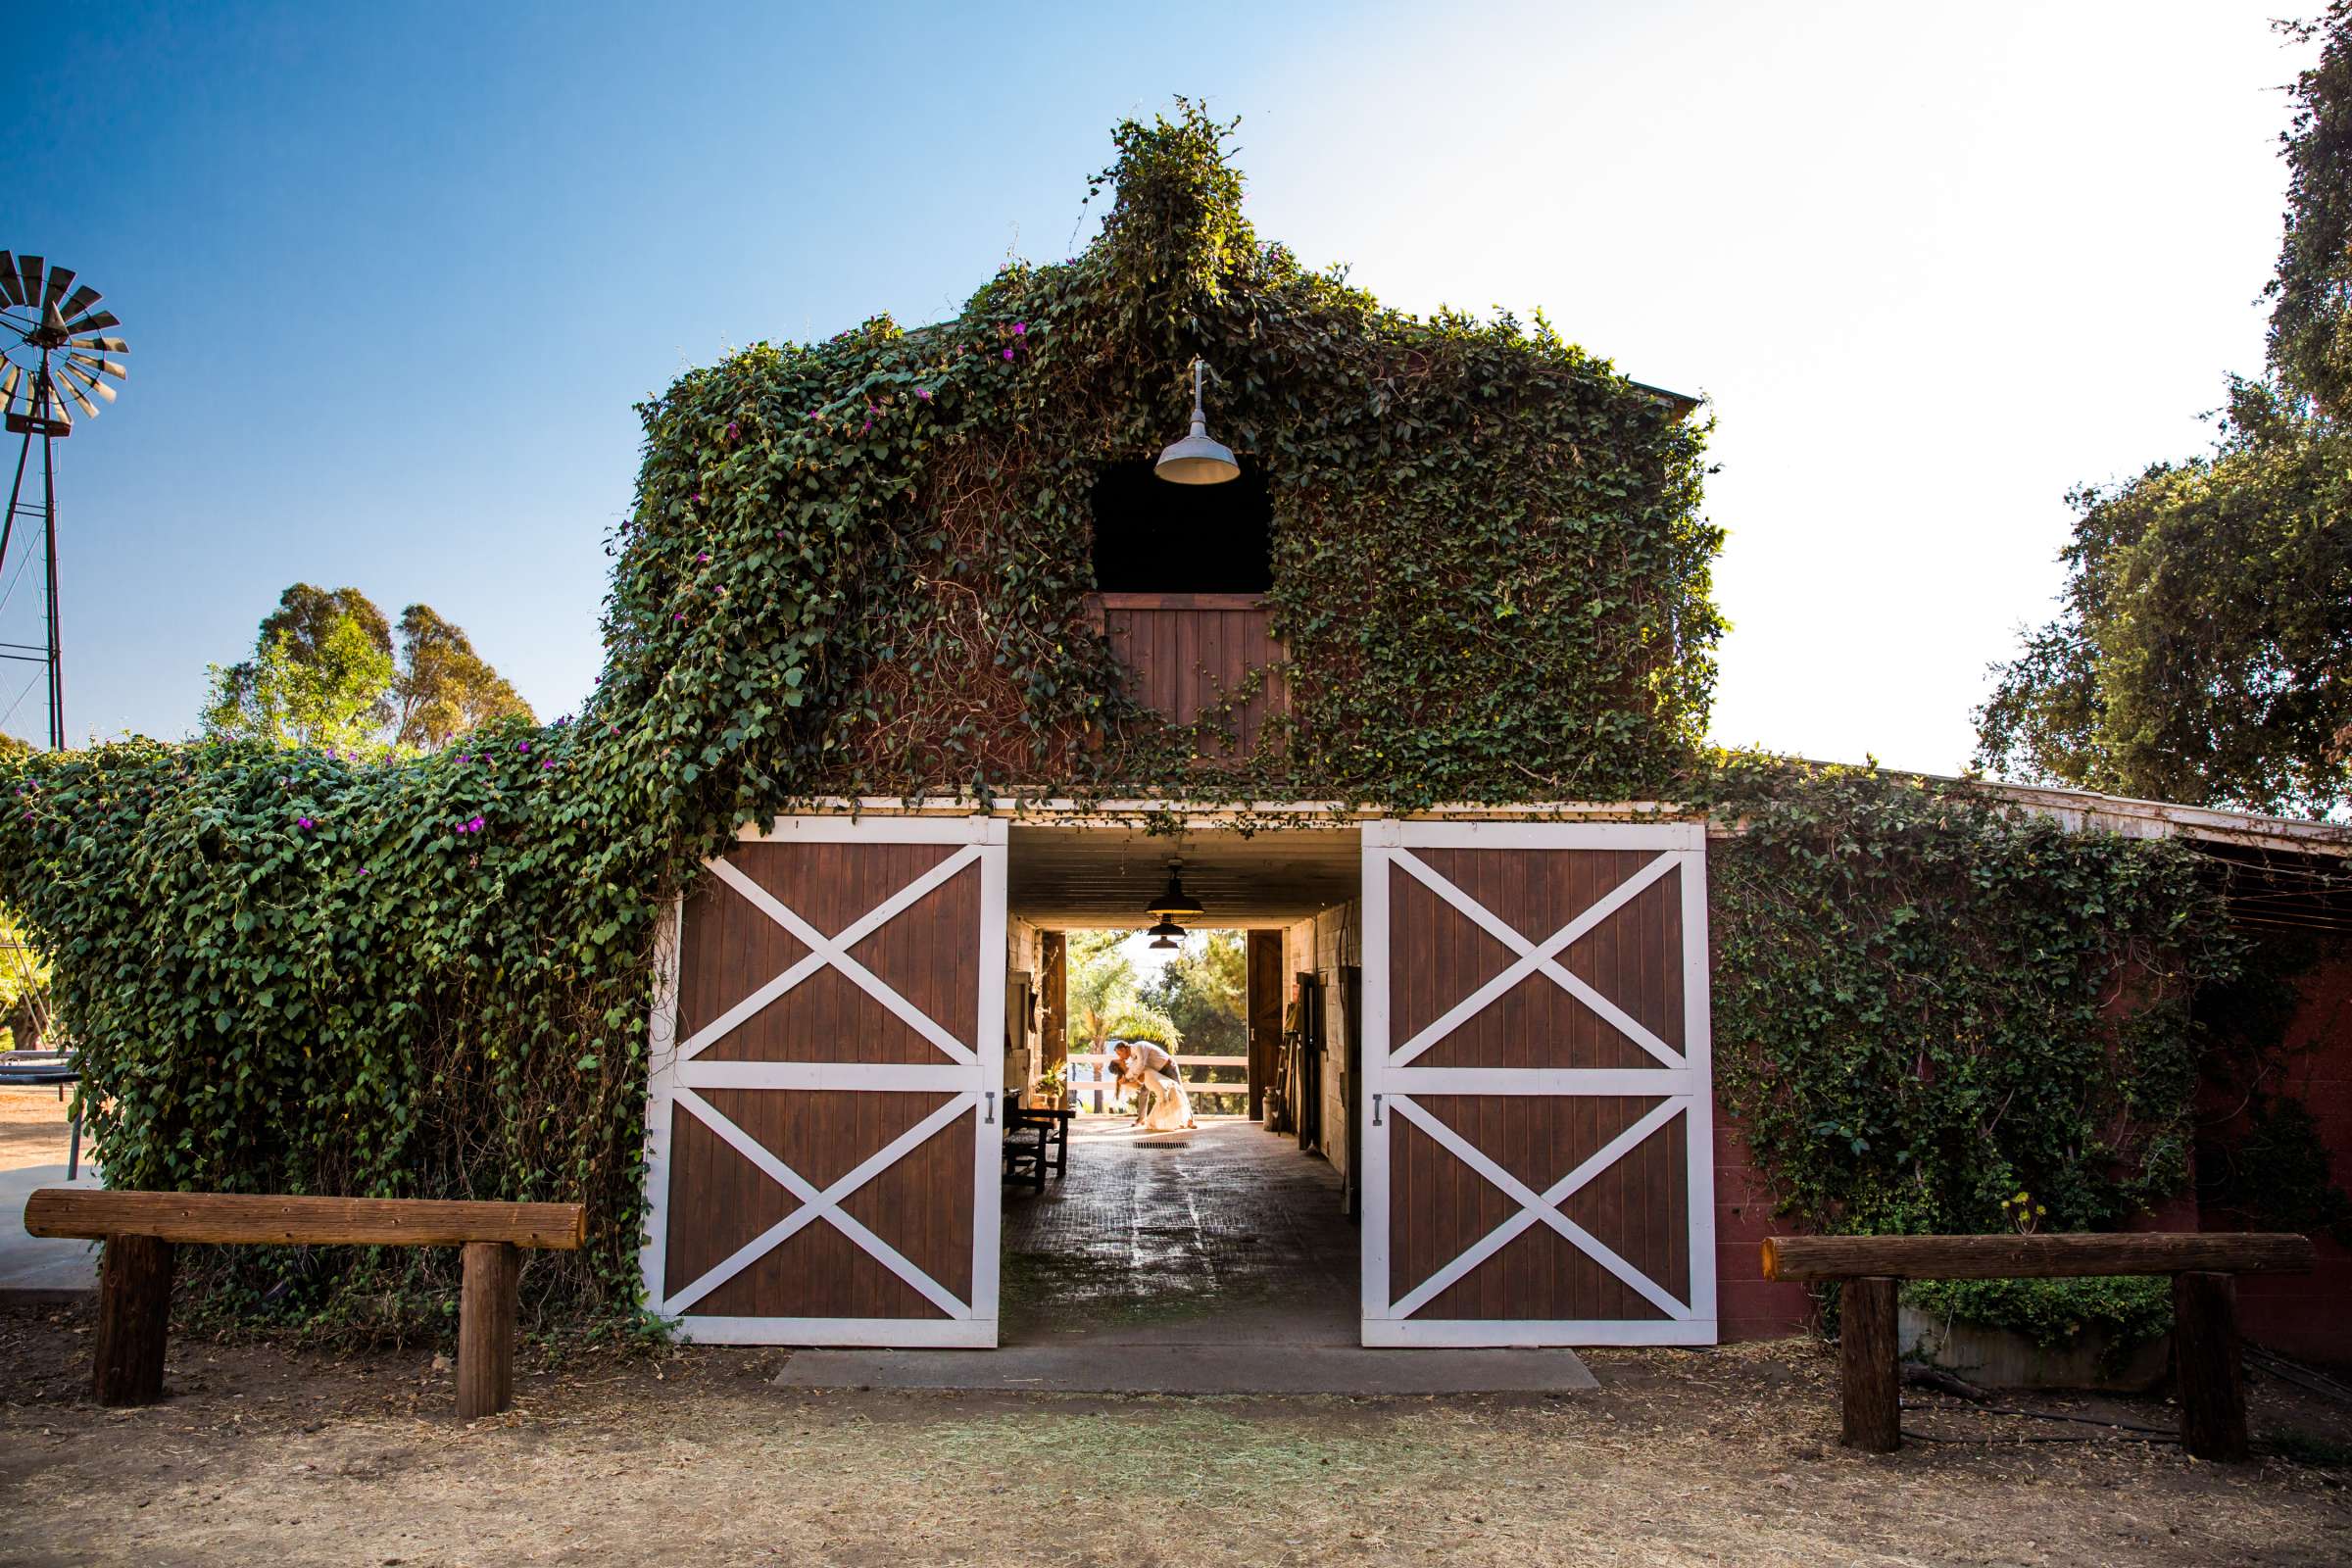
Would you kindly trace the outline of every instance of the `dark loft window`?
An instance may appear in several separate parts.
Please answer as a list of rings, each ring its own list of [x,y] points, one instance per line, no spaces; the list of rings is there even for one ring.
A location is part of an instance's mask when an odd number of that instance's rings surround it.
[[[1106,468],[1091,491],[1096,583],[1100,592],[1265,593],[1271,589],[1270,535],[1273,509],[1262,477],[1245,458],[1238,479],[1211,485],[1177,484],[1156,477],[1150,460],[1117,464]]]

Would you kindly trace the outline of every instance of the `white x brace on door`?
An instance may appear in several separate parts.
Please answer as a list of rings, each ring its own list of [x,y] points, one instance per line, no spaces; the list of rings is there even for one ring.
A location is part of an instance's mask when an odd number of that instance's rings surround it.
[[[654,1017],[648,1110],[648,1238],[640,1258],[649,1301],[686,1338],[713,1343],[989,1348],[997,1344],[999,1194],[1005,936],[1005,824],[990,817],[918,818],[780,817],[767,832],[748,831],[672,913],[662,993]]]
[[[1364,830],[1363,1031],[1363,1342],[1369,1346],[1714,1344],[1716,1333],[1704,824],[1463,823],[1381,821]]]

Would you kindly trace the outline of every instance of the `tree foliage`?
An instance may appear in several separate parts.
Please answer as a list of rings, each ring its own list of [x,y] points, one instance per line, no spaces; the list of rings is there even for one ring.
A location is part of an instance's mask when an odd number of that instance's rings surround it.
[[[2081,490],[2074,537],[2061,556],[2069,570],[2063,610],[1999,675],[1993,695],[1979,712],[1980,762],[2007,775],[2156,799],[2322,815],[2343,801],[2352,777],[2339,738],[2352,712],[2352,432],[2282,404],[2268,387],[2240,384],[2223,437],[2212,457],[2154,467],[2114,491]]]
[[[259,740],[277,745],[348,750],[375,743],[428,750],[494,720],[534,716],[511,685],[474,652],[465,633],[424,605],[411,605],[401,616],[396,660],[393,628],[373,602],[355,587],[326,590],[297,582],[261,624],[253,657],[234,665],[214,667],[212,693],[203,715],[204,733],[215,738]]]
[[[1170,1020],[1190,1054],[1239,1055],[1247,1051],[1247,956],[1241,932],[1227,930],[1192,933],[1180,954],[1169,961],[1144,990],[1144,998]]]
[[[2275,278],[2268,291],[2273,304],[2269,340],[2270,362],[2290,388],[2312,400],[2331,419],[2352,418],[2352,0],[2332,0],[2321,19],[2278,24],[2281,31],[2299,41],[2320,43],[2320,60],[2293,83],[2294,119],[2281,139],[2290,178],[2283,236]]]
[[[1978,712],[1979,764],[2013,777],[2183,802],[2320,815],[2342,806],[2351,790],[2352,681],[2352,428],[2342,421],[2352,355],[2352,2],[2336,0],[2323,20],[2288,29],[2324,41],[2321,63],[2296,82],[2297,111],[2284,144],[2290,178],[2286,231],[2274,283],[2269,379],[2235,382],[2211,454],[2184,462],[2156,464],[2124,485],[2077,491],[2074,537],[2060,555],[2068,574],[2058,616],[2029,636],[2022,654],[1994,667],[1995,689]]]

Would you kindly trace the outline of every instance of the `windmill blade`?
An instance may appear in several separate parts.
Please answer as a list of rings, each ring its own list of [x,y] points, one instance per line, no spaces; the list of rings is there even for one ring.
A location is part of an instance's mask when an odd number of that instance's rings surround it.
[[[74,291],[70,298],[64,301],[60,308],[63,314],[71,318],[86,311],[103,297],[100,292],[85,283]]]
[[[54,263],[50,268],[46,289],[43,299],[44,304],[53,304],[63,300],[76,275],[75,270]]]
[[[104,353],[127,354],[129,350],[126,342],[121,338],[98,336],[77,338],[73,345],[78,349]]]
[[[126,379],[127,368],[117,362],[78,352],[69,352],[68,359],[74,364],[87,367],[98,373],[120,379]]]
[[[22,368],[9,362],[4,374],[0,374],[0,410],[13,411],[14,400],[17,387],[22,375]]]
[[[24,303],[21,294],[17,275],[16,261],[12,251],[0,250],[0,298],[10,304],[21,305]]]
[[[122,324],[112,313],[101,312],[72,323],[65,328],[68,333],[76,335]]]
[[[72,421],[70,411],[56,393],[54,383],[44,385],[36,383],[32,400],[34,417],[70,425]]]
[[[70,377],[60,376],[55,379],[52,384],[63,388],[85,412],[88,416],[94,418],[98,413],[97,407],[86,397],[78,386]]]
[[[103,400],[110,403],[116,400],[117,395],[115,389],[105,384],[95,375],[69,365],[60,368],[63,372],[74,378],[76,382],[99,395]]]
[[[42,257],[28,255],[18,258],[19,289],[19,301],[38,311],[43,291],[44,261]]]

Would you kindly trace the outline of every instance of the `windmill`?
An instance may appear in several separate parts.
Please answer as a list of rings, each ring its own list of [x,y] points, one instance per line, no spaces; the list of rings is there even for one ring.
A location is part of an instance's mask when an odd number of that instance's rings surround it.
[[[99,411],[90,394],[111,403],[117,395],[109,380],[123,380],[128,372],[117,357],[128,353],[125,341],[102,333],[121,324],[112,313],[93,310],[102,295],[86,284],[76,286],[74,270],[0,249],[0,412],[7,432],[23,436],[6,513],[0,519],[0,585],[5,585],[8,556],[19,520],[40,519],[45,563],[45,646],[0,643],[0,657],[46,665],[50,747],[62,750],[65,744],[56,538],[55,441],[72,435],[74,405],[92,418]],[[25,502],[24,492],[35,436],[39,438],[41,461],[39,503]]]

